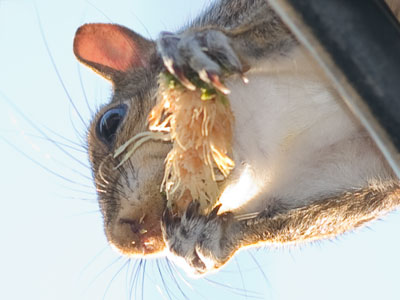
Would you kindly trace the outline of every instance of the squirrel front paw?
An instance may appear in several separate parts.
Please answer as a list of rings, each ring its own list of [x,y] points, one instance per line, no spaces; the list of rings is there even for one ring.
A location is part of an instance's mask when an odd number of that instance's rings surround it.
[[[162,32],[157,42],[157,49],[163,60],[164,64],[168,71],[172,74],[187,88],[194,91],[196,87],[190,80],[192,73],[197,74],[200,79],[205,82],[212,85],[223,93],[228,94],[229,90],[220,80],[221,76],[236,73],[243,74],[243,69],[242,64],[232,47],[229,39],[223,32],[216,30],[205,30],[201,31],[191,31],[180,34],[175,34],[168,32]],[[244,76],[241,77],[246,80]]]
[[[228,230],[233,223],[233,216],[230,212],[218,215],[219,206],[215,207],[208,215],[201,215],[199,212],[200,205],[198,201],[194,201],[188,207],[184,214],[180,217],[173,216],[171,212],[167,209],[163,214],[162,225],[163,236],[169,250],[178,264],[183,265],[188,272],[194,275],[199,275],[207,273],[220,267],[226,263],[236,250],[233,241],[232,236],[228,234]]]

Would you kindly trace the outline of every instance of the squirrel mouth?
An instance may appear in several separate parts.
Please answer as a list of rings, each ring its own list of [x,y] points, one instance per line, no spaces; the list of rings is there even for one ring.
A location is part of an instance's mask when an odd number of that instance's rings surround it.
[[[129,218],[121,218],[114,227],[113,231],[107,234],[109,241],[118,252],[126,256],[145,256],[158,253],[164,251],[166,246],[162,236],[160,220],[153,216],[146,218],[142,218],[138,220]]]
[[[154,254],[164,250],[165,246],[164,239],[163,241],[160,224],[157,227],[153,226],[150,230],[142,229],[138,232],[136,236],[137,238],[131,242],[132,245],[137,247],[138,252],[141,252],[142,255]]]

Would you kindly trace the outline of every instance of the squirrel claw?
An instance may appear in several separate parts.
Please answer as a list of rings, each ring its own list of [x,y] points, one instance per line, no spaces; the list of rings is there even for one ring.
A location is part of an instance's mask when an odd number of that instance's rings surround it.
[[[192,91],[196,90],[196,86],[190,82],[188,78],[184,75],[184,73],[181,68],[177,67],[178,66],[173,65],[172,70],[173,71],[169,70],[171,74],[173,74],[180,82],[180,83],[188,89]]]
[[[189,204],[184,214],[184,217],[187,219],[189,219],[193,217],[194,215],[199,213],[200,203],[199,201],[195,200],[190,203]]]
[[[169,72],[173,75],[187,88],[193,91],[197,87],[187,78],[190,78],[189,74],[195,73],[203,81],[210,84],[225,95],[229,94],[230,90],[223,84],[220,78],[235,74],[242,75],[245,69],[242,63],[232,47],[229,38],[223,32],[216,30],[204,30],[206,31],[193,32],[189,34],[175,34],[168,32],[162,32],[157,41],[157,48],[158,52],[162,58],[165,66]],[[242,76],[243,82],[248,81]]]
[[[227,262],[235,250],[229,240],[228,228],[230,228],[233,218],[229,217],[229,213],[218,215],[221,205],[216,205],[208,215],[202,215],[200,211],[200,203],[197,201],[192,201],[189,205],[181,218],[172,216],[168,209],[164,213],[162,221],[162,227],[163,237],[169,251],[172,255],[172,258],[184,263],[189,274],[196,275],[201,275],[213,270],[217,269]]]
[[[208,77],[215,88],[216,88],[224,94],[226,95],[230,93],[230,90],[222,83],[221,82],[219,76],[216,74],[210,73],[212,72],[206,72],[208,73]]]
[[[214,219],[218,216],[218,212],[222,205],[223,204],[218,204],[218,205],[214,207],[212,211],[209,213],[208,218],[210,220]]]

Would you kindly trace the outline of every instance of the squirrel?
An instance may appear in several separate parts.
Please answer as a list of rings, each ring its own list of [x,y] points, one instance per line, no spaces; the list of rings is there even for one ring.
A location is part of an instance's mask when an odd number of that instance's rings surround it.
[[[78,60],[113,83],[113,93],[111,101],[100,109],[92,120],[87,136],[89,154],[108,241],[123,255],[134,256],[170,255],[192,274],[206,274],[221,267],[240,249],[251,246],[298,243],[330,238],[359,227],[399,207],[400,203],[400,183],[365,129],[344,105],[340,97],[314,60],[293,35],[265,0],[219,0],[210,5],[200,16],[175,33],[163,32],[156,41],[149,40],[125,27],[114,24],[85,24],[77,30],[74,41],[74,52]],[[229,93],[230,104],[235,117],[233,156],[237,165],[225,181],[219,205],[206,215],[199,214],[199,202],[192,202],[182,216],[175,216],[167,209],[165,196],[160,192],[165,158],[171,146],[168,142],[147,141],[118,169],[119,159],[114,157],[114,151],[133,136],[146,130],[148,115],[156,101],[158,74],[166,69],[189,89],[195,88],[188,78],[189,73],[197,73],[202,80],[224,93]],[[399,17],[400,1],[387,1],[395,15]],[[249,79],[247,84],[242,82],[243,74]]]

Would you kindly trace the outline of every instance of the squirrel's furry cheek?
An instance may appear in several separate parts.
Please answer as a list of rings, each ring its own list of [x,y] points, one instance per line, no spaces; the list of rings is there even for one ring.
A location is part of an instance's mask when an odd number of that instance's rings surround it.
[[[161,227],[161,217],[166,205],[166,200],[160,191],[160,187],[163,175],[163,160],[169,148],[165,145],[149,142],[149,144],[140,149],[123,164],[117,168],[113,167],[114,177],[114,181],[108,190],[105,186],[106,193],[100,194],[100,203],[102,206],[105,218],[105,229],[108,240],[113,247],[123,254],[128,256],[137,255],[147,255],[161,253],[165,248],[165,243],[162,236]],[[159,151],[149,151],[149,147],[153,149],[157,148]],[[141,167],[146,164],[146,168]]]

